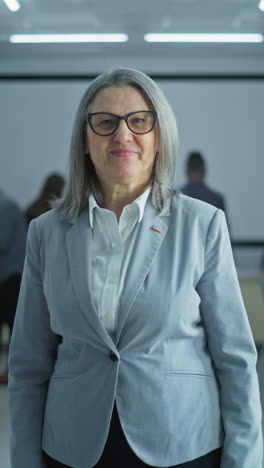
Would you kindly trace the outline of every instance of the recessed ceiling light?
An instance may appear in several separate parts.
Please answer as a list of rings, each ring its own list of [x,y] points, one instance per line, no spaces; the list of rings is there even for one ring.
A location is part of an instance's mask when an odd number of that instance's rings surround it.
[[[208,43],[255,43],[259,43],[263,42],[263,34],[216,34],[215,33],[211,34],[207,33],[201,34],[196,34],[192,33],[188,34],[173,34],[167,33],[161,34],[149,33],[144,36],[145,41],[150,42],[182,42],[197,43],[201,42]]]
[[[13,12],[15,12],[19,10],[20,9],[20,5],[18,1],[16,0],[4,0],[4,2],[9,9]]]
[[[19,34],[15,35],[10,35],[9,41],[13,43],[85,43],[90,42],[94,43],[99,42],[125,42],[128,40],[128,36],[125,34]]]
[[[258,5],[260,10],[264,12],[264,0],[260,0],[259,5]]]

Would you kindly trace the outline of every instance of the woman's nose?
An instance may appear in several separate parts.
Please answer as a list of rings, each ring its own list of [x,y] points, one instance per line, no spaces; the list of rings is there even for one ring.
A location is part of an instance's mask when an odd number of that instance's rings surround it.
[[[120,120],[118,127],[116,131],[113,136],[114,140],[114,142],[119,143],[123,143],[128,141],[132,141],[133,137],[133,134],[129,129],[125,121],[124,120]]]

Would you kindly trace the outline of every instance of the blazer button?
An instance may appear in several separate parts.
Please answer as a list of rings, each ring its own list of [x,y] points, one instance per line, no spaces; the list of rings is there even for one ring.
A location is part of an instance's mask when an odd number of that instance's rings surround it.
[[[117,361],[118,359],[117,355],[111,350],[110,349],[109,356],[112,361]]]

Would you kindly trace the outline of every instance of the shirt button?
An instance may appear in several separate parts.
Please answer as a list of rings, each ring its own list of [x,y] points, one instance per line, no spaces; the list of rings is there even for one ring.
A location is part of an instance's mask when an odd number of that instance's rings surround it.
[[[117,361],[118,359],[117,355],[111,350],[110,350],[109,354],[109,358],[113,361]]]

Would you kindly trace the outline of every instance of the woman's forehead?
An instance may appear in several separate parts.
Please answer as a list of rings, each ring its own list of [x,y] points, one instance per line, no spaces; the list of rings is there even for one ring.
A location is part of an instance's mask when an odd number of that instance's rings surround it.
[[[135,111],[140,110],[148,110],[149,108],[146,100],[142,94],[139,90],[132,86],[125,86],[121,87],[117,86],[110,87],[104,88],[97,93],[89,109],[90,112],[101,112],[126,113]]]

